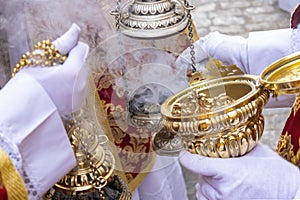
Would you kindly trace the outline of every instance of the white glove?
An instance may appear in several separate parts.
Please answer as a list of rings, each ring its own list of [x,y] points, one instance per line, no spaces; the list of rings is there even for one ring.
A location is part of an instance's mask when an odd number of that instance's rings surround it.
[[[245,71],[245,66],[247,66],[247,41],[245,38],[238,36],[230,36],[218,33],[219,32],[212,32],[204,37],[202,37],[197,41],[194,44],[195,57],[195,61],[197,65],[197,70],[201,69],[207,60],[208,57],[212,57],[223,62],[224,65],[236,64],[241,70]],[[191,49],[187,48],[179,57],[175,64],[187,63],[191,64],[191,54],[190,56]]]
[[[300,37],[298,33],[296,38],[291,38],[292,29],[281,29],[279,30],[263,31],[250,33],[247,39],[240,36],[233,36],[222,34],[218,32],[212,32],[196,41],[194,45],[195,47],[195,54],[196,62],[203,60],[205,53],[210,57],[222,61],[224,65],[229,65],[234,64],[240,68],[244,73],[258,75],[269,65],[275,61],[291,53],[295,42]],[[184,60],[190,61],[190,48],[188,48],[180,55],[186,59]]]
[[[41,84],[48,94],[58,109],[61,115],[65,115],[75,111],[81,107],[84,101],[86,96],[86,92],[87,78],[88,72],[87,67],[82,67],[86,59],[89,49],[88,45],[84,43],[78,41],[80,33],[80,29],[77,25],[73,24],[71,28],[63,35],[59,38],[53,42],[54,46],[58,49],[61,54],[64,55],[68,54],[68,57],[64,64],[53,67],[42,67],[44,68],[35,67],[23,68],[19,73],[25,73],[30,75]]]
[[[192,72],[192,70],[201,71],[205,68],[206,65],[209,60],[208,58],[209,58],[207,54],[202,47],[202,42],[203,41],[199,40],[194,44],[194,50],[195,54],[194,56],[195,62],[195,66],[192,66],[192,61],[191,48],[189,47],[182,52],[178,57],[175,64],[178,69],[182,70],[186,70],[187,72],[181,74],[185,74],[190,75],[190,72]]]
[[[22,68],[5,86],[0,93],[0,109],[2,114],[0,116],[0,144],[12,159],[21,162],[21,167],[18,162],[14,162],[26,185],[30,199],[41,199],[43,194],[59,180],[63,176],[76,166],[76,159],[71,145],[61,119],[60,115],[68,114],[81,106],[85,98],[85,89],[87,81],[87,69],[82,67],[88,52],[88,45],[78,42],[80,32],[80,28],[76,25],[72,25],[69,31],[61,37],[53,42],[56,48],[63,54],[68,54],[68,57],[64,64],[54,67],[46,67]],[[13,148],[5,148],[4,143],[12,147]],[[10,149],[16,150],[11,154]],[[13,159],[16,154],[18,159]],[[29,89],[24,90],[25,87]]]
[[[285,160],[272,150],[259,142],[256,147],[250,152],[244,156],[236,158],[230,158],[226,159],[203,157],[198,155],[194,155],[185,151],[181,152],[179,158],[182,165],[193,172],[200,175],[199,183],[196,186],[198,199],[282,199],[290,199],[294,198],[300,183],[300,175],[299,168]]]
[[[221,34],[218,32],[213,32],[198,40],[195,45],[201,45],[205,52],[210,56],[218,60],[222,61],[224,65],[230,65],[234,64],[240,68],[244,73],[248,67],[247,43],[247,39],[244,38],[240,36],[232,36]]]
[[[229,65],[234,64],[240,68],[246,74],[258,75],[268,66],[275,61],[283,57],[288,55],[294,51],[298,51],[300,48],[300,37],[299,30],[292,31],[291,29],[279,29],[281,30],[262,31],[250,33],[247,39],[240,36],[232,36],[226,35],[216,32],[212,32],[196,41],[194,45],[195,47],[195,54],[196,62],[200,62],[204,60],[205,52],[214,59],[222,61],[224,65]],[[276,99],[271,98],[266,107],[284,107],[292,105],[295,96],[281,96]],[[183,61],[190,62],[190,50],[188,47],[181,55],[176,63],[177,64]]]

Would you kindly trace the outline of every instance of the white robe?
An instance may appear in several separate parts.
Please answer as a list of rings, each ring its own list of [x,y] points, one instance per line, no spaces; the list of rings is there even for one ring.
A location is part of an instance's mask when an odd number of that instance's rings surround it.
[[[41,199],[42,195],[49,189],[76,165],[76,160],[66,132],[59,114],[55,106],[43,88],[31,77],[20,71],[14,78],[10,80],[0,92],[0,108],[1,112],[0,119],[0,145],[11,158],[13,162],[26,184],[30,199]],[[133,199],[147,199],[151,200],[160,199],[178,199],[183,200],[187,198],[185,185],[180,165],[177,158],[163,157],[157,156],[153,169],[133,194]]]
[[[15,77],[10,80],[0,92],[0,108],[1,112],[0,119],[0,145],[11,158],[14,164],[25,182],[29,195],[29,199],[41,199],[42,195],[55,184],[58,180],[72,169],[76,164],[76,160],[66,132],[59,114],[55,106],[49,96],[35,79],[23,73],[19,72]]]

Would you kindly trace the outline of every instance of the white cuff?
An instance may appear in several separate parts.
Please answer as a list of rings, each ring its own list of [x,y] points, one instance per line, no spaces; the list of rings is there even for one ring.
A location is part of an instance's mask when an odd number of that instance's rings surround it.
[[[14,78],[10,80],[0,93],[0,109],[2,114],[0,116],[0,122],[4,124],[7,128],[6,135],[12,142],[16,144],[22,157],[23,163],[23,168],[32,182],[34,182],[40,193],[44,193],[60,179],[64,175],[74,167],[76,163],[75,157],[63,124],[55,106],[43,88],[31,77],[20,71]]]

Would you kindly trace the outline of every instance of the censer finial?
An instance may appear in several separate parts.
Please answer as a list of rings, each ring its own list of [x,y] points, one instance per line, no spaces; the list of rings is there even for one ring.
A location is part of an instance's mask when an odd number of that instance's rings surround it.
[[[189,17],[190,11],[195,7],[188,4],[187,0],[136,0],[132,2],[125,4],[121,9],[120,4],[120,0],[118,0],[118,5],[116,10],[111,13],[111,14],[116,16],[117,25],[124,34],[133,37],[137,38],[150,39],[164,37],[178,33],[184,30],[187,26],[189,22]]]

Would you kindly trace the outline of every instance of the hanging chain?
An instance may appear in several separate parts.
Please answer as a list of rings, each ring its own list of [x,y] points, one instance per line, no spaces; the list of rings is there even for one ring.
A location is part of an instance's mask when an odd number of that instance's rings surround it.
[[[80,133],[79,134],[77,138],[83,148],[83,152],[86,154],[86,158],[92,172],[92,179],[90,182],[90,183],[93,187],[99,191],[100,198],[101,200],[105,200],[105,198],[104,191],[101,189],[107,185],[107,180],[100,174],[98,169],[96,166],[95,162],[92,160],[93,156],[89,151],[88,148],[88,144],[81,140],[82,137]]]
[[[118,32],[120,31],[120,27],[121,15],[121,10],[120,12],[121,6],[121,0],[117,0],[116,11],[117,14],[115,16],[115,23],[117,31]]]
[[[121,11],[120,13],[121,7],[121,0],[117,0],[116,3],[117,1],[115,9],[110,12],[110,14],[114,16],[115,18],[115,24],[117,31],[120,29]]]
[[[194,42],[193,27],[191,11],[189,9],[188,11],[188,16],[187,14],[188,20],[188,34],[190,42],[190,48],[189,46],[190,50],[191,60],[192,68],[193,72],[197,72],[196,65],[195,59],[196,61],[195,54],[195,49]],[[189,8],[190,6],[188,0],[184,0],[184,4],[186,8]]]

